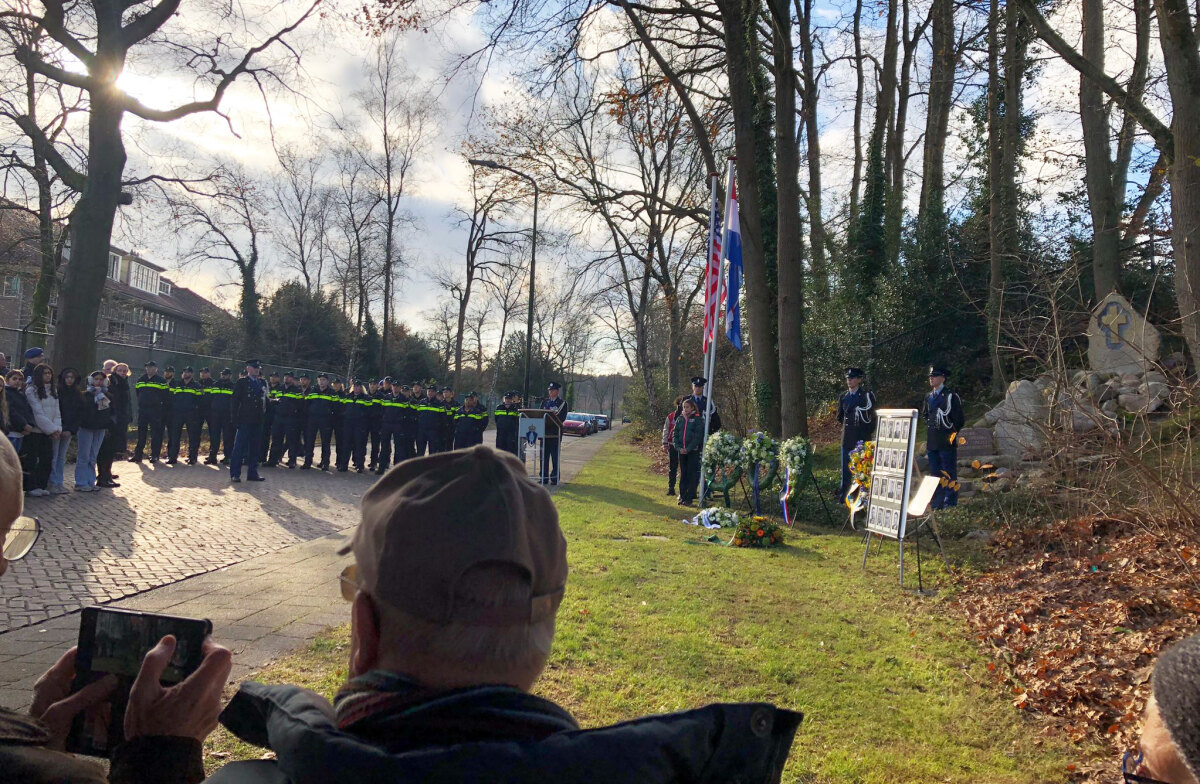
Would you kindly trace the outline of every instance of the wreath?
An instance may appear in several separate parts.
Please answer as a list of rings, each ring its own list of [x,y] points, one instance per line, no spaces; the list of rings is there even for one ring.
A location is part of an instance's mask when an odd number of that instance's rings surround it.
[[[769,547],[783,545],[783,532],[779,526],[764,516],[754,515],[743,519],[738,519],[736,529],[729,545],[737,547]]]
[[[786,478],[790,473],[790,481],[785,479],[784,493],[781,497],[781,501],[794,501],[800,482],[800,478],[809,468],[814,454],[812,442],[808,439],[801,436],[796,436],[783,442],[779,447],[779,462]]]
[[[752,484],[757,480],[755,491],[765,490],[774,484],[778,473],[779,442],[764,432],[757,431],[750,434],[742,443],[743,473],[749,476]]]
[[[737,482],[740,477],[743,463],[742,442],[731,432],[723,430],[710,436],[704,447],[702,458],[702,467],[710,486],[718,492],[723,492]]]
[[[872,441],[860,442],[850,454],[849,461],[849,467],[854,482],[858,485],[869,490],[871,483],[871,479],[875,455],[876,442]]]
[[[731,509],[713,506],[705,509],[700,513],[708,522],[716,524],[723,528],[733,528],[737,526],[738,522],[738,514]]]

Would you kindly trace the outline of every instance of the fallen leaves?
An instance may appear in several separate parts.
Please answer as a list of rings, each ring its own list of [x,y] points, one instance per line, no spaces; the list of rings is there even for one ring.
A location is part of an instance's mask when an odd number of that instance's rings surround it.
[[[1009,693],[1014,706],[1043,722],[1047,731],[1063,733],[1075,742],[1098,742],[1108,747],[1114,759],[1136,743],[1155,658],[1164,647],[1200,631],[1200,593],[1195,576],[1185,565],[1194,557],[1195,537],[1177,529],[1164,538],[1123,520],[1085,517],[1034,529],[1000,531],[994,540],[995,566],[981,577],[965,582],[956,604],[965,614],[973,637],[987,650],[989,676]],[[1120,782],[1119,766],[1105,763],[1082,766],[1075,779],[1098,783]]]

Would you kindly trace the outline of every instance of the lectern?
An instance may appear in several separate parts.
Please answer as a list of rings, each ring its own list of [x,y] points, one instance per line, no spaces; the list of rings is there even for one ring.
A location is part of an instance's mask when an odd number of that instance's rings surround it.
[[[538,443],[540,455],[535,458],[535,473],[542,485],[552,481],[556,484],[559,479],[558,472],[562,431],[562,421],[553,411],[541,409],[521,409],[519,437],[525,441],[525,454],[528,454],[528,446],[533,443]],[[549,467],[553,460],[553,470]]]

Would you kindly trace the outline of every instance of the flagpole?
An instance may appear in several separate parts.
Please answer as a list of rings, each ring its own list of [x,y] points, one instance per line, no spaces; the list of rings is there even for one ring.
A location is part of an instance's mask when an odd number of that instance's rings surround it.
[[[709,425],[714,404],[715,378],[715,359],[722,300],[722,295],[724,288],[724,257],[728,232],[729,199],[733,189],[727,186],[724,209],[722,214],[721,247],[718,263],[717,288],[714,294],[714,317],[712,327],[712,337],[709,343],[704,370],[708,383],[706,387],[706,408],[704,422],[704,443],[706,444],[710,434]],[[718,198],[718,176],[715,172],[712,176],[711,193],[712,206],[715,208]],[[700,503],[707,497],[707,480],[701,460]],[[731,157],[727,166],[727,185],[731,183],[736,159]],[[713,253],[713,239],[710,235],[708,249],[709,255]],[[711,267],[711,259],[706,265],[706,271]]]

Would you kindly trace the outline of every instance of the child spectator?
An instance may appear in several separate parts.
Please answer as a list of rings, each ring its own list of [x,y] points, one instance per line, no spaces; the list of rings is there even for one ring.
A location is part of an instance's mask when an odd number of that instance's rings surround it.
[[[52,367],[42,362],[33,368],[25,388],[25,396],[33,415],[31,432],[25,435],[22,445],[21,460],[27,478],[25,490],[31,497],[42,497],[50,495],[47,488],[49,483],[53,459],[53,442],[62,435],[62,424],[58,396],[54,384]]]

